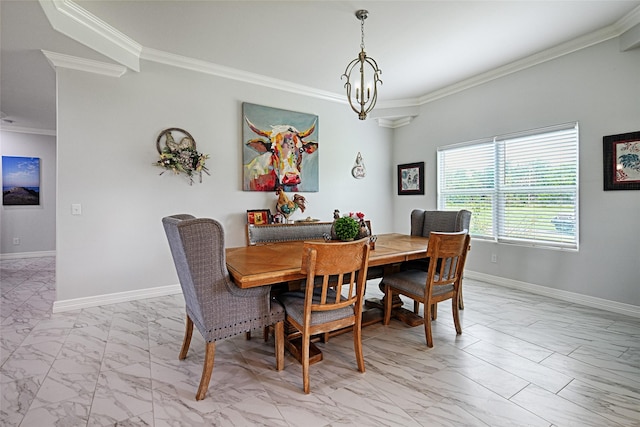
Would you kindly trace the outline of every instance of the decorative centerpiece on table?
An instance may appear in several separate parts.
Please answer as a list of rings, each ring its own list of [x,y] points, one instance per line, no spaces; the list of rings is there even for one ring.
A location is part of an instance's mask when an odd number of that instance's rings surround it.
[[[367,237],[369,237],[371,234],[370,230],[364,218],[365,217],[364,213],[360,212],[356,212],[355,214],[351,213],[348,215],[357,217],[358,218],[359,224],[359,233],[357,237],[359,239]]]
[[[160,155],[160,159],[153,165],[162,167],[166,170],[160,173],[160,175],[169,170],[177,174],[185,173],[189,179],[190,185],[192,185],[194,175],[199,175],[199,180],[202,184],[202,172],[210,175],[205,163],[209,156],[198,152],[196,149],[195,139],[186,131],[179,128],[169,128],[161,132],[157,139],[157,149]],[[186,135],[180,139],[180,142],[176,142],[171,132],[178,132]],[[161,146],[161,141],[164,136],[164,147]]]
[[[306,207],[306,199],[302,196],[298,194],[294,194],[293,200],[289,199],[285,192],[280,188],[276,192],[278,199],[276,203],[276,211],[280,213],[285,219],[287,223],[290,217],[296,210],[300,209],[301,212],[304,212]]]
[[[360,239],[370,236],[370,231],[364,219],[364,214],[361,212],[354,213],[352,212],[347,215],[340,217],[338,210],[334,210],[334,221],[332,225],[331,234],[331,239],[338,239],[344,241]]]

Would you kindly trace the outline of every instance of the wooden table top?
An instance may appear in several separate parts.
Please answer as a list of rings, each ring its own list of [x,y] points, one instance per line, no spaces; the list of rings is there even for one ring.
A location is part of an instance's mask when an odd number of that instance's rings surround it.
[[[241,288],[247,288],[272,284],[294,280],[304,279],[305,276],[300,273],[302,254],[303,241],[293,241],[255,246],[248,246],[226,249],[226,263],[231,276],[236,284]],[[374,250],[370,252],[369,266],[381,266],[416,259],[425,258],[428,241],[427,237],[391,233],[378,235]]]

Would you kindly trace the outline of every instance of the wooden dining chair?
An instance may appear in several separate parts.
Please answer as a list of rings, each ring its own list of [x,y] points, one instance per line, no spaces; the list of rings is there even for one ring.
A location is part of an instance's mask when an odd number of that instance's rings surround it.
[[[301,335],[301,358],[303,377],[303,389],[305,393],[310,393],[309,376],[309,347],[312,336],[353,326],[354,347],[358,371],[365,372],[364,358],[362,350],[361,329],[363,302],[370,249],[369,238],[349,242],[304,242],[301,271],[307,276],[304,290],[283,293],[278,298],[285,308],[287,322]]]
[[[202,335],[206,343],[205,357],[201,379],[196,395],[196,400],[201,400],[205,397],[213,370],[215,351],[215,342],[265,326],[274,325],[275,333],[276,370],[284,369],[284,308],[270,297],[270,286],[247,289],[238,288],[231,279],[226,266],[225,257],[224,232],[221,224],[213,219],[203,218],[195,218],[191,215],[181,214],[163,218],[162,222],[165,230],[186,304],[186,328],[179,359],[185,359],[189,348],[194,325]]]
[[[384,276],[381,284],[384,288],[385,295],[384,324],[389,325],[392,309],[392,299],[394,294],[404,295],[424,305],[423,320],[425,331],[427,346],[433,347],[431,324],[433,318],[432,314],[438,302],[451,299],[454,323],[457,335],[462,333],[459,317],[459,299],[462,276],[470,241],[470,235],[465,231],[453,233],[430,232],[427,253],[429,261],[428,270],[415,269],[407,270]]]

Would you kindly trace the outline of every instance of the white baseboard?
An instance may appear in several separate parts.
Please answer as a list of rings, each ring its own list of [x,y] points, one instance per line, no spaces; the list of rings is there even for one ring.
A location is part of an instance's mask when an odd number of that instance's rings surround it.
[[[474,279],[501,286],[512,288],[546,296],[557,299],[617,313],[627,315],[633,317],[640,318],[640,306],[633,305],[580,294],[514,280],[472,271],[465,270],[465,278]]]
[[[603,310],[640,318],[640,306],[631,305],[561,290],[477,272],[465,270],[465,277],[497,285],[524,291]],[[55,301],[53,305],[53,312],[56,313],[104,305],[182,293],[180,284],[166,286],[88,297],[69,300]]]
[[[68,300],[55,301],[53,304],[53,313],[63,312],[104,305],[124,302],[162,296],[182,293],[180,284],[172,285],[117,293],[80,298]]]
[[[56,251],[41,251],[37,252],[33,252],[11,253],[6,253],[0,254],[0,260],[16,259],[27,258],[31,258],[48,257],[56,255]]]

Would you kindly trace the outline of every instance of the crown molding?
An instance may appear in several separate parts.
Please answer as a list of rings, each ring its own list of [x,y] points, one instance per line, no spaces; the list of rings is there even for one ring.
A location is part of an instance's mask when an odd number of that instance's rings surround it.
[[[135,71],[140,70],[139,59],[142,46],[127,36],[70,0],[38,0],[41,6],[53,28],[58,31],[125,66]]]
[[[621,30],[620,41],[620,45],[621,51],[628,51],[640,47],[640,6],[619,21],[619,26]]]
[[[420,106],[491,81],[535,66],[569,54],[613,38],[619,35],[609,26],[598,31],[562,44],[552,48],[497,68],[424,95],[418,98]]]
[[[640,47],[640,24],[627,31],[620,36],[620,50],[624,52],[635,49]]]
[[[8,126],[0,124],[0,131],[13,132],[19,133],[32,134],[50,136],[56,136],[57,134],[55,130],[40,129],[15,126]]]
[[[142,51],[141,58],[147,60],[193,71],[217,76],[242,82],[289,92],[302,95],[346,104],[347,100],[344,96],[330,92],[273,78],[220,65],[209,62],[154,49],[145,47]]]
[[[295,84],[290,82],[232,68],[212,63],[159,50],[144,47],[141,54],[141,59],[176,67],[188,70],[217,76],[228,79],[240,81],[246,83],[288,92],[338,103],[347,104],[346,97],[342,94],[338,94],[302,85]],[[396,128],[408,124],[413,117],[403,117],[392,120],[385,118],[377,118],[377,122],[380,127]]]
[[[371,113],[370,116],[372,119],[376,120],[379,126],[382,127],[395,129],[409,124],[412,120],[420,114],[420,110],[418,106],[412,106],[392,107],[388,104],[383,106],[378,105]]]
[[[619,33],[619,35],[627,31],[640,23],[640,5],[632,11],[623,17],[611,26]]]
[[[376,119],[379,127],[395,129],[409,124],[415,116],[408,116],[406,117],[401,117],[396,119],[378,118]]]
[[[139,59],[143,59],[168,65],[292,93],[347,104],[343,95],[317,89],[196,59],[186,57],[142,46],[70,0],[38,0],[53,27],[57,30],[135,71],[140,69]],[[379,108],[395,108],[420,106],[508,75],[540,64],[619,36],[640,23],[640,6],[613,24],[594,32],[522,59],[431,92],[416,98],[393,100],[378,103]],[[60,61],[62,66],[93,72],[107,69],[94,64],[105,64],[95,61],[85,62],[84,69],[79,57],[74,61]],[[377,119],[380,126],[389,127],[403,126],[411,121],[411,116],[390,119],[381,117]]]
[[[454,94],[511,74],[575,52],[617,37],[640,23],[640,6],[613,24],[596,31],[569,41],[522,59],[497,68],[424,95],[418,98],[418,104],[422,105]],[[399,106],[406,102],[406,106],[412,105],[415,100],[398,100]]]
[[[88,72],[117,78],[122,76],[127,70],[125,66],[101,62],[53,52],[41,50],[53,68],[65,68]]]

